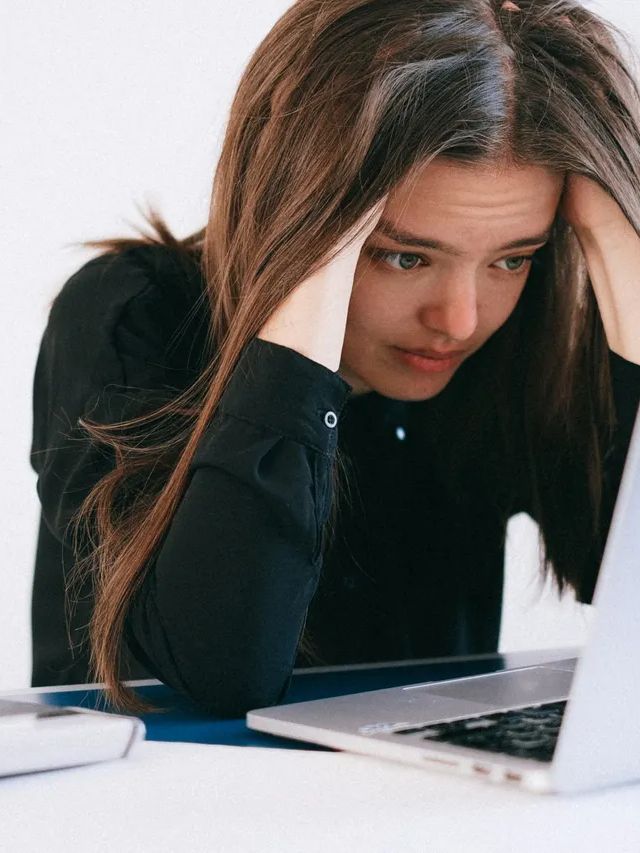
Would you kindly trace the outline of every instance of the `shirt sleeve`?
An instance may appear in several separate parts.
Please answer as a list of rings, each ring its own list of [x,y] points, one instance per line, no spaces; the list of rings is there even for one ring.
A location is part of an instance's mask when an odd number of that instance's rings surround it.
[[[351,387],[327,368],[286,347],[256,338],[247,344],[190,467],[189,482],[160,549],[129,611],[127,622],[128,643],[152,672],[218,716],[240,716],[249,708],[276,703],[287,689],[307,609],[318,583],[321,565],[321,533],[330,505],[330,470],[337,443],[337,420]]]
[[[633,430],[640,402],[640,366],[609,350],[609,360],[615,413],[616,417],[614,431],[610,445],[604,457],[603,470],[603,496],[601,522],[602,541],[604,544],[610,526],[623,473]],[[582,603],[591,603],[597,577],[597,571],[593,574],[594,580],[592,586],[581,598]],[[600,561],[603,553],[598,553],[595,558]]]
[[[612,440],[604,459],[604,464],[603,541],[609,528],[622,477],[640,400],[640,366],[623,358],[614,352],[609,351],[609,360],[615,413],[616,417]]]
[[[218,715],[237,716],[250,707],[276,702],[288,685],[306,612],[319,578],[321,563],[321,532],[330,506],[331,472],[337,445],[337,422],[352,387],[335,372],[287,347],[253,338],[243,350],[190,467],[188,482],[173,518],[146,569],[145,579],[130,605],[125,626],[125,647],[147,670]],[[62,587],[74,563],[70,523],[90,489],[116,466],[112,450],[91,440],[77,422],[83,416],[100,423],[114,423],[151,412],[193,382],[199,371],[189,360],[206,337],[186,324],[185,317],[194,316],[192,296],[184,298],[183,278],[166,252],[146,250],[93,259],[73,275],[54,300],[40,349],[34,379],[34,430],[31,454],[50,550],[35,568],[40,582],[37,615],[43,619],[47,608],[55,610],[56,625],[62,622]],[[84,641],[93,601],[90,583],[85,586],[70,629],[75,644]],[[54,633],[61,647],[51,654],[66,662],[62,626]],[[41,641],[51,642],[47,625],[36,626]],[[52,585],[61,592],[53,602],[45,596]]]
[[[247,344],[190,467],[188,485],[159,550],[129,611],[126,626],[129,646],[157,676],[219,716],[240,716],[249,708],[277,703],[288,686],[307,609],[318,583],[321,566],[321,533],[331,503],[330,471],[337,444],[337,421],[351,389],[336,373],[286,347],[254,338]]]
[[[610,453],[610,469],[620,473],[614,480],[616,492],[622,473],[640,401],[640,365],[625,359],[611,350],[609,356],[613,395],[617,421],[615,434]]]

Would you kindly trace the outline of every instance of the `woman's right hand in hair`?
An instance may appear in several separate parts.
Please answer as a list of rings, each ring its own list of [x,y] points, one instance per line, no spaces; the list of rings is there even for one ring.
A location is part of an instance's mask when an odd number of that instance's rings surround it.
[[[376,226],[386,203],[386,195],[360,219],[353,228],[341,238],[337,253],[333,259],[297,286],[275,310],[257,334],[258,338],[286,346],[334,371],[338,371],[344,340],[347,316],[357,263],[364,243]]]

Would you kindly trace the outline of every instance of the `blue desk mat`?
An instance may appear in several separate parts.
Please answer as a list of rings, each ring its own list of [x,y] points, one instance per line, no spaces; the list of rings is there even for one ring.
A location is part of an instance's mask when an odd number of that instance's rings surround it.
[[[295,671],[288,691],[281,704],[292,703],[429,681],[436,681],[515,668],[553,659],[576,656],[576,649],[510,653],[506,655],[478,656],[406,663],[375,667],[306,672],[302,670]],[[135,692],[161,710],[141,717],[145,724],[147,740],[280,748],[328,750],[324,747],[256,732],[247,728],[244,719],[219,719],[207,714],[188,699],[168,686],[159,684],[134,686]],[[48,692],[42,688],[38,691],[7,695],[7,699],[35,702],[55,706],[71,705],[113,712],[100,689],[86,689],[76,686],[72,689]]]

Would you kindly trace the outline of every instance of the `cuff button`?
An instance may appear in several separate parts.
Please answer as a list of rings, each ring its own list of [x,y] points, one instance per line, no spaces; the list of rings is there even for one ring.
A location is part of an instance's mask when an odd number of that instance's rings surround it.
[[[332,411],[327,411],[324,417],[324,422],[327,427],[332,428],[336,426],[337,422],[337,418],[336,414]]]

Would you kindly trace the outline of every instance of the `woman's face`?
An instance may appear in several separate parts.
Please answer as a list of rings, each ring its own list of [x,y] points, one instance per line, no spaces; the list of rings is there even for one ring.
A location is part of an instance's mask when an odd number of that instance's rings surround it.
[[[392,399],[419,401],[435,396],[445,387],[461,363],[472,355],[505,323],[517,304],[530,270],[532,254],[546,242],[563,189],[564,176],[540,167],[472,167],[437,158],[401,183],[390,193],[378,226],[364,245],[357,265],[339,374],[353,386],[355,395],[373,390]],[[426,350],[441,356],[456,351],[452,358],[441,360],[407,356],[406,351]]]

